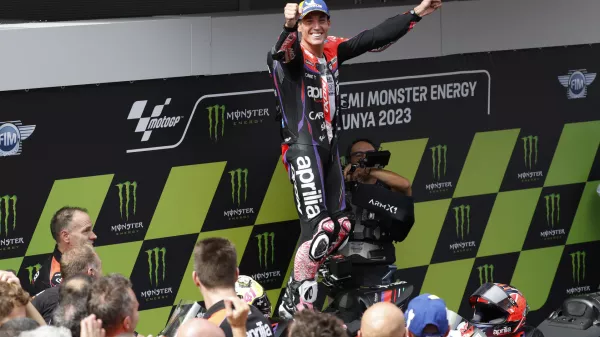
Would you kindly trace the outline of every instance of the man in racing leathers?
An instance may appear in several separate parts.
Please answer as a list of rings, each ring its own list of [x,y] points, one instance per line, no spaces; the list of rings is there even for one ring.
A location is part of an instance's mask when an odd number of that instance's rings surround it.
[[[405,35],[423,17],[433,12],[441,6],[441,0],[426,0],[409,12],[392,17],[372,29],[364,31],[351,39],[327,36],[331,19],[324,0],[307,0],[299,4],[290,3],[285,6],[285,24],[277,42],[268,54],[267,60],[269,71],[272,77],[282,125],[282,160],[293,184],[294,198],[302,229],[298,250],[295,255],[294,268],[279,310],[280,317],[291,318],[296,311],[311,307],[317,297],[316,275],[319,267],[327,256],[344,244],[351,229],[345,202],[344,180],[337,145],[341,124],[338,68],[344,62],[369,51],[381,51]]]

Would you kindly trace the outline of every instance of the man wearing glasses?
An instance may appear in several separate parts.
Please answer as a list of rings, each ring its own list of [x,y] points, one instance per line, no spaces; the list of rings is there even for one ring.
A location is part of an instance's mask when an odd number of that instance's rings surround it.
[[[407,196],[412,196],[411,184],[409,180],[393,172],[384,169],[376,168],[364,168],[358,167],[350,174],[351,167],[358,164],[360,160],[364,158],[368,152],[375,152],[377,147],[373,142],[367,139],[355,140],[351,145],[347,154],[348,156],[349,163],[344,170],[344,176],[347,181],[356,181],[363,184],[377,184],[393,191],[402,193]]]

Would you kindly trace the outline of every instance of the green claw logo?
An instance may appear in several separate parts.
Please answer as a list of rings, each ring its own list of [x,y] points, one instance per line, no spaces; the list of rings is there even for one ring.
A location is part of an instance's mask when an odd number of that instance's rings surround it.
[[[241,190],[243,185],[244,191],[244,195],[243,199],[244,203],[247,199],[248,185],[248,169],[244,169],[238,168],[228,172],[231,177],[231,191],[232,201],[235,205],[236,201],[239,208],[242,201],[242,197]]]
[[[131,182],[127,181],[126,182],[115,185],[118,189],[119,196],[120,208],[121,219],[124,219],[124,212],[125,214],[125,220],[129,220],[130,201],[133,201],[132,210],[134,216],[136,214],[137,202],[137,187],[138,185],[136,181]]]
[[[30,284],[33,284],[34,280],[34,276],[38,273],[41,268],[41,264],[38,263],[38,264],[24,268],[28,271],[28,275]]]
[[[494,265],[490,264],[486,264],[478,267],[477,268],[479,272],[479,276],[480,286],[484,284],[485,283],[494,282]]]
[[[225,119],[225,112],[226,108],[225,105],[216,105],[205,108],[208,110],[209,130],[209,135],[212,140],[216,142],[219,140],[219,133],[222,139],[224,135]]]
[[[470,231],[470,213],[471,205],[461,205],[453,208],[455,217],[456,229],[456,233],[458,238],[464,241],[465,233],[465,226],[466,228],[466,235],[469,235]]]
[[[538,160],[538,136],[533,136],[529,135],[531,136],[522,137],[524,149],[524,160],[526,168],[530,170],[537,164]]]
[[[432,159],[433,177],[435,181],[440,181],[442,177],[446,175],[447,163],[447,145],[438,145],[436,146],[430,147],[432,154]],[[442,165],[443,162],[443,167]]]
[[[573,282],[579,285],[581,281],[585,280],[586,270],[586,251],[577,251],[570,254],[571,258],[572,266],[572,270]]]
[[[166,248],[162,247],[163,248],[158,247],[144,251],[148,254],[148,265],[150,284],[156,287],[159,283],[159,280],[164,282],[166,275],[166,256],[167,252]],[[159,278],[159,265],[162,260],[162,278]]]
[[[18,199],[16,195],[5,195],[0,197],[0,203],[3,205],[0,205],[0,235],[2,232],[2,225],[4,225],[4,235],[6,236],[8,235],[9,225],[10,221],[9,220],[11,211],[12,209],[12,229],[15,230],[17,221],[17,212],[16,207]]]
[[[269,265],[269,252],[270,256],[271,265],[275,264],[274,263],[275,249],[275,232],[266,232],[261,234],[256,235],[258,247],[259,257],[259,265],[264,268],[267,268]]]
[[[545,202],[546,214],[547,224],[553,228],[555,224],[559,224],[560,220],[560,194],[554,193],[545,196]]]

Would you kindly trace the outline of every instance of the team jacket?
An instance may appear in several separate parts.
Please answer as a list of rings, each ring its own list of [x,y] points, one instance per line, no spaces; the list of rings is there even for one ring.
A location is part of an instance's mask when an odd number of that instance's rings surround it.
[[[60,284],[62,280],[61,276],[60,267],[60,263],[62,254],[55,245],[55,248],[52,254],[48,259],[44,261],[40,269],[33,277],[33,286],[34,294],[37,294],[42,291],[49,288],[54,287]]]
[[[340,99],[339,90],[339,68],[344,62],[367,52],[382,51],[410,31],[421,18],[415,14],[405,13],[390,18],[373,28],[362,32],[350,39],[330,36],[326,39],[324,49],[324,60],[318,58],[301,46],[299,33],[296,28],[284,28],[278,40],[267,56],[267,63],[274,85],[276,98],[282,125],[282,137],[285,144],[294,144],[315,145],[330,148],[334,132],[341,124],[339,116]]]
[[[250,313],[249,313],[246,325],[246,333],[247,337],[269,337],[273,336],[272,328],[270,323],[263,313],[254,306],[250,305]],[[233,337],[233,333],[226,316],[226,310],[224,301],[219,301],[209,308],[203,316],[207,320],[218,326],[223,330],[226,337]]]

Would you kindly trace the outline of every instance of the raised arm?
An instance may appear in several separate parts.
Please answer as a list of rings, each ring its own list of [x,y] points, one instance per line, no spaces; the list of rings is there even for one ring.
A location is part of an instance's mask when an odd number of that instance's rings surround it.
[[[298,4],[292,3],[288,3],[284,9],[285,23],[282,31],[279,36],[277,41],[268,54],[268,58],[267,62],[270,69],[272,66],[272,61],[277,61],[285,71],[287,73],[292,73],[302,68],[302,57],[300,45],[300,38],[297,29],[297,24],[300,13]]]
[[[338,53],[339,61],[343,62],[363,54],[370,51],[375,52],[382,51],[401,38],[413,28],[416,23],[420,21],[423,17],[433,12],[441,6],[441,0],[423,0],[421,4],[412,11],[389,18],[377,26],[371,29],[363,31],[354,37],[343,42],[338,47]]]

